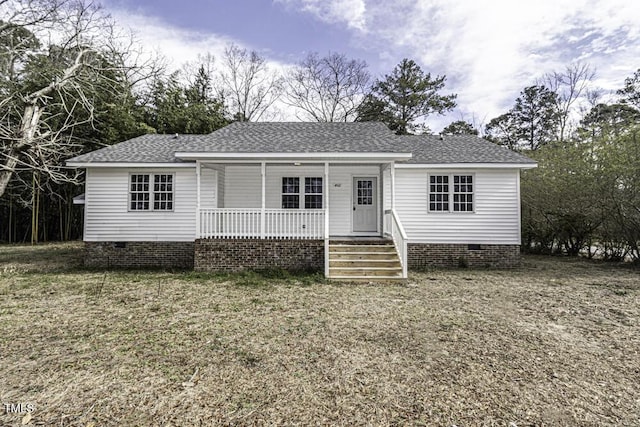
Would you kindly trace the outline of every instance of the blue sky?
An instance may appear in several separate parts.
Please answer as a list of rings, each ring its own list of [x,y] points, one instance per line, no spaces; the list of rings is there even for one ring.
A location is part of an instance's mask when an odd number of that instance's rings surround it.
[[[341,52],[352,58],[366,60],[373,77],[380,77],[389,72],[404,56],[413,59],[428,73],[448,76],[444,93],[458,93],[458,107],[444,117],[433,116],[426,121],[435,132],[453,120],[464,119],[481,126],[510,107],[521,90],[546,72],[559,71],[571,63],[582,62],[590,64],[597,72],[593,86],[602,89],[605,96],[623,85],[623,80],[640,67],[640,2],[632,0],[539,0],[526,2],[513,0],[175,0],[105,0],[104,6],[122,26],[132,28],[146,48],[160,52],[177,68],[184,62],[208,52],[218,56],[229,42],[258,51],[276,67],[285,67],[300,60],[309,52]]]

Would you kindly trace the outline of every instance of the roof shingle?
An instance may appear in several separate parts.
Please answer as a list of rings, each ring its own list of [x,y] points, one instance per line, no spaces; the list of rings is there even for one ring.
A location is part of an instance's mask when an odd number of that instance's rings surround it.
[[[252,123],[234,123],[207,135],[168,135],[148,134],[70,159],[69,163],[179,163],[184,162],[174,156],[176,152],[231,153],[321,153],[325,152],[344,153],[413,153],[410,163],[516,163],[521,164],[536,163],[526,157],[475,136],[447,136],[443,138],[431,135],[409,136],[396,136],[383,123],[375,122],[339,123],[266,122]]]
[[[419,164],[475,163],[500,163],[535,164],[534,161],[525,156],[481,138],[471,135],[442,136],[430,135],[408,135],[399,137],[398,145],[402,148],[402,152],[411,152],[414,156],[406,163]]]

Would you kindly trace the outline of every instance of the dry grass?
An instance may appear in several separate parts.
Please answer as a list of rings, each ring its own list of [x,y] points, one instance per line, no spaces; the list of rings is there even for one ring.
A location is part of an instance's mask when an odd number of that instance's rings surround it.
[[[407,285],[331,284],[315,277],[212,276],[192,273],[83,271],[77,267],[79,245],[52,245],[33,248],[0,246],[0,403],[34,403],[29,425],[261,425],[265,424],[320,425],[640,425],[640,274],[637,270],[564,259],[527,258],[523,267],[514,271],[432,271],[413,274]],[[0,424],[20,424],[24,415],[1,413]]]

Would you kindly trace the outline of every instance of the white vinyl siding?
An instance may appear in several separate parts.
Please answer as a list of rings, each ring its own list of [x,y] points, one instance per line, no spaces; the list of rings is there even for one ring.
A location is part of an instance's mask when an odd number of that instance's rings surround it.
[[[216,184],[218,171],[209,168],[203,167],[201,170],[201,191],[200,198],[201,208],[206,209],[212,209],[217,207],[217,203],[219,188]]]
[[[520,244],[518,178],[518,169],[494,170],[480,169],[452,170],[404,169],[396,168],[396,209],[411,242],[436,243]],[[196,182],[195,169],[190,168],[166,170],[160,169],[88,168],[86,176],[85,225],[85,241],[193,241],[195,237]],[[259,208],[261,204],[261,183],[260,166],[228,165],[214,169],[203,167],[201,171],[201,204],[203,208],[223,207],[230,208]],[[379,165],[332,165],[329,169],[329,181],[324,183],[323,197],[329,199],[330,213],[330,235],[352,235],[352,182],[354,176],[376,176],[382,191],[378,191],[380,204],[382,192],[386,200],[390,192],[387,184],[380,179]],[[428,212],[428,179],[429,173],[470,175],[474,177],[474,212],[461,214],[446,212]],[[130,174],[158,174],[174,174],[174,211],[129,211]],[[287,176],[324,177],[324,165],[267,165],[266,190],[266,208],[281,208],[282,178]]]
[[[224,208],[261,208],[261,170],[260,165],[252,165],[248,166],[226,166],[224,180]],[[279,199],[280,190],[277,189],[277,195]]]
[[[215,168],[217,174],[216,178],[217,180],[217,191],[216,198],[217,208],[224,208],[225,194],[225,174],[226,170],[224,166],[219,166]]]
[[[116,168],[88,168],[86,174],[85,203],[85,241],[193,241],[195,237],[196,181],[194,169],[157,170]],[[129,202],[130,174],[166,174],[174,175],[174,202],[173,211],[129,211]]]
[[[328,190],[329,198],[330,220],[330,235],[352,235],[352,176],[380,176],[380,169],[378,165],[329,165],[329,183],[324,183],[325,189],[324,198]],[[224,206],[228,208],[261,208],[261,170],[259,165],[230,165],[225,167],[224,182]],[[324,165],[272,165],[266,164],[266,208],[279,210],[282,206],[282,177],[324,177]],[[304,187],[304,178],[299,184]]]
[[[396,209],[410,241],[415,243],[520,244],[520,225],[518,185],[519,177],[518,170],[490,170],[482,169],[456,170],[396,169]],[[473,175],[474,187],[474,213],[429,212],[428,199],[429,174],[438,175]]]
[[[391,173],[390,168],[385,168],[382,174],[382,188],[383,210],[391,209]]]

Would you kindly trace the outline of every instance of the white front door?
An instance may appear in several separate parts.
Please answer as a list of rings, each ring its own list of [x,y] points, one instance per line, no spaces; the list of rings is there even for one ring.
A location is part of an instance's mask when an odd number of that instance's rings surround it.
[[[377,178],[373,177],[353,177],[353,198],[352,223],[354,232],[377,232]]]

